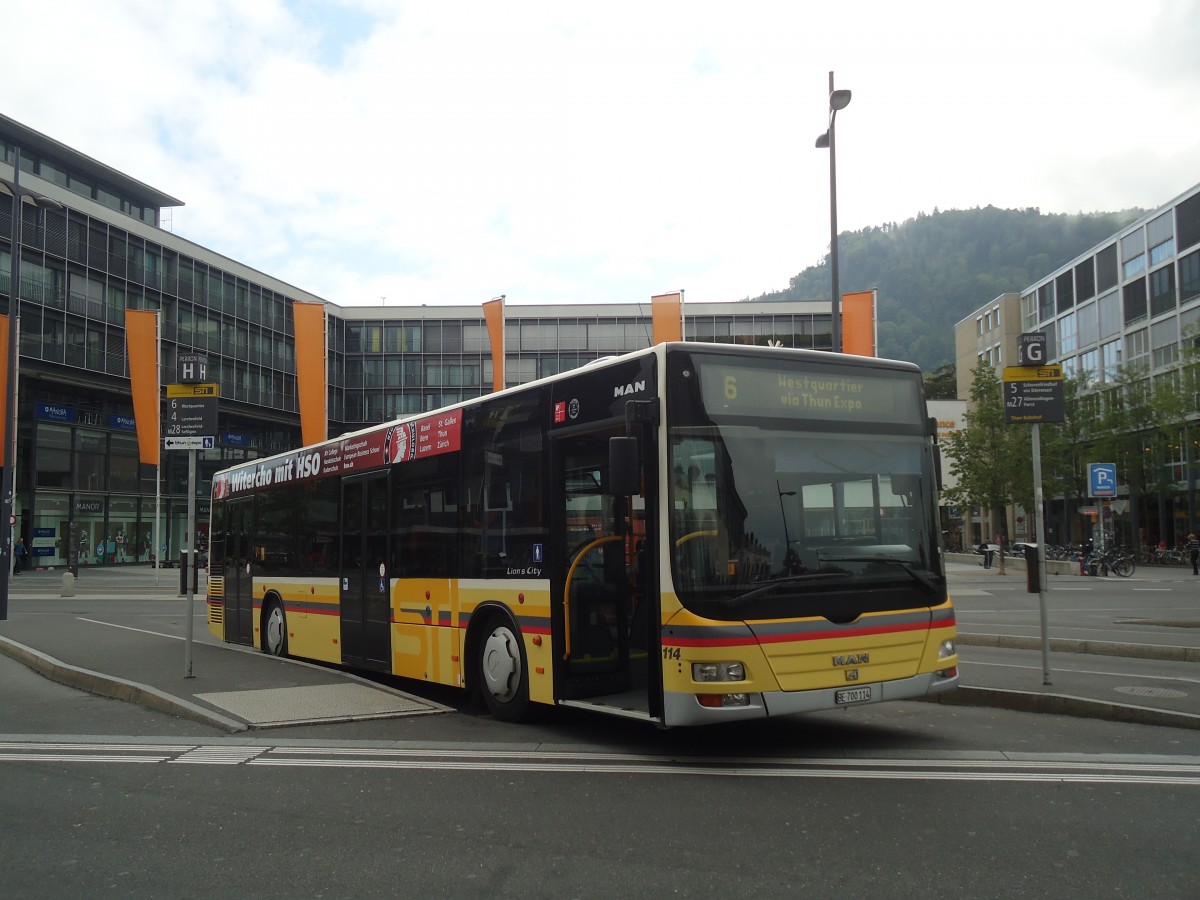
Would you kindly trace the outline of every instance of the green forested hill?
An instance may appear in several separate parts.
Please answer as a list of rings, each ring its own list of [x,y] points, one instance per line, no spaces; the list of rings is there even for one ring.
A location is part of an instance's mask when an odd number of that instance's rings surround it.
[[[898,225],[894,223],[841,234],[839,268],[842,293],[878,289],[879,355],[915,361],[927,371],[954,361],[953,325],[972,311],[1002,293],[1020,291],[1083,252],[1109,238],[1145,212],[1141,210],[1082,214],[1043,214],[1036,209],[1000,209],[991,207],[926,213]],[[828,299],[831,290],[828,256],[820,264],[798,273],[787,289],[755,298],[760,301]]]

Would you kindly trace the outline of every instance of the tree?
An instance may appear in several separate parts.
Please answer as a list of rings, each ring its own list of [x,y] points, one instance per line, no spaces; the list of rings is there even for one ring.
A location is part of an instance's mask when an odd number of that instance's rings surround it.
[[[1142,527],[1141,515],[1143,498],[1159,496],[1157,521],[1151,529],[1152,540],[1173,540],[1165,513],[1165,497],[1170,489],[1165,462],[1170,435],[1174,430],[1176,401],[1170,396],[1172,379],[1165,379],[1157,385],[1148,375],[1145,366],[1136,363],[1122,368],[1103,390],[1099,432],[1094,454],[1116,464],[1118,473],[1128,488],[1132,519],[1131,528],[1134,541],[1138,540]]]
[[[954,323],[1005,292],[1021,292],[1041,276],[1105,241],[1145,212],[1141,210],[1073,215],[1041,213],[1038,209],[999,209],[991,207],[922,213],[906,221],[844,232],[839,236],[841,289],[848,292],[876,288],[879,356],[914,361],[929,371],[955,358]],[[757,300],[816,300],[830,297],[830,258],[826,257],[791,278],[786,288],[760,295]]]
[[[926,398],[932,400],[951,400],[957,398],[956,365],[952,363],[946,363],[924,375],[924,382]]]
[[[1173,543],[1181,541],[1188,531],[1196,529],[1196,400],[1200,386],[1200,372],[1194,350],[1187,349],[1183,360],[1177,360],[1171,368],[1151,376],[1143,361],[1122,368],[1103,393],[1104,414],[1095,452],[1117,465],[1117,471],[1129,490],[1132,540],[1148,538],[1151,544],[1160,539]],[[1177,532],[1170,507],[1181,482],[1185,482],[1187,521]],[[1143,535],[1142,504],[1146,500],[1149,517]]]
[[[1006,543],[1008,535],[1005,507],[1014,502],[1032,508],[1032,473],[1030,463],[1030,432],[1025,426],[1005,424],[1002,390],[994,369],[981,359],[973,369],[968,411],[965,415],[966,427],[946,436],[942,443],[943,452],[950,460],[950,472],[957,478],[957,485],[945,492],[945,500],[966,507],[978,506],[990,512],[992,521]]]
[[[1062,423],[1049,424],[1041,428],[1040,433],[1044,498],[1056,498],[1062,505],[1062,520],[1066,533],[1056,536],[1060,543],[1070,543],[1073,539],[1070,523],[1073,512],[1088,493],[1087,464],[1096,461],[1095,440],[1102,430],[1100,415],[1100,396],[1093,391],[1091,381],[1087,373],[1065,376],[1063,383],[1064,405],[1064,419]]]

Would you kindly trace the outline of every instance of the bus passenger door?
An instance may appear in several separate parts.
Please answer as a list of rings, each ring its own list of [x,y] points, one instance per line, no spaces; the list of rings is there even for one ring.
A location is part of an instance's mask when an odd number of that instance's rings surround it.
[[[254,526],[253,500],[242,500],[229,503],[227,515],[224,548],[224,603],[225,641],[235,643],[252,645],[254,640],[253,558],[252,548]]]
[[[627,508],[627,498],[608,495],[608,439],[625,429],[563,437],[555,442],[555,476],[557,480],[558,518],[552,533],[559,542],[554,585],[556,631],[560,631],[560,699],[648,714],[658,707],[657,692],[651,701],[651,682],[658,684],[650,654],[657,654],[657,638],[648,638],[658,618],[658,605],[647,564],[649,544],[644,510]]]
[[[341,501],[340,631],[343,663],[354,666],[391,672],[391,609],[389,585],[391,576],[387,555],[389,484],[387,472],[343,481]]]

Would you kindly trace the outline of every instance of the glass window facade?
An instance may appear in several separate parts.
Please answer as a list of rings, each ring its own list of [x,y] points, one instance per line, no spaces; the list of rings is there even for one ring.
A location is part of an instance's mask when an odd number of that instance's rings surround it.
[[[1200,211],[1200,185],[1024,289],[1019,295],[1020,332],[1041,332],[1047,336],[1047,359],[1099,383],[1115,381],[1120,373],[1150,377],[1159,382],[1178,377],[1178,365],[1200,344]],[[989,324],[990,303],[957,323],[957,342],[978,355],[978,336]],[[1005,343],[1011,336],[1002,333],[990,338]],[[996,354],[989,350],[981,355],[994,363]],[[960,370],[966,356],[960,351]]]
[[[1165,313],[1173,311],[1176,307],[1175,274],[1175,269],[1173,265],[1167,265],[1150,273],[1150,313],[1152,317],[1157,317]]]
[[[1116,286],[1118,282],[1117,254],[1116,245],[1113,244],[1098,251],[1095,258],[1096,268],[1096,288],[1098,292],[1104,292]]]
[[[1178,266],[1179,274],[1178,278],[1180,301],[1185,303],[1200,296],[1200,249],[1179,259]]]

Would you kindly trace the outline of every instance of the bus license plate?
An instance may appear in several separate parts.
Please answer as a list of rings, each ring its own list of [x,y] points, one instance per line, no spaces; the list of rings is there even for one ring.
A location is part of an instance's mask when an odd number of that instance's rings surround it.
[[[847,704],[871,700],[871,687],[860,687],[851,689],[839,690],[835,692],[835,704]]]

